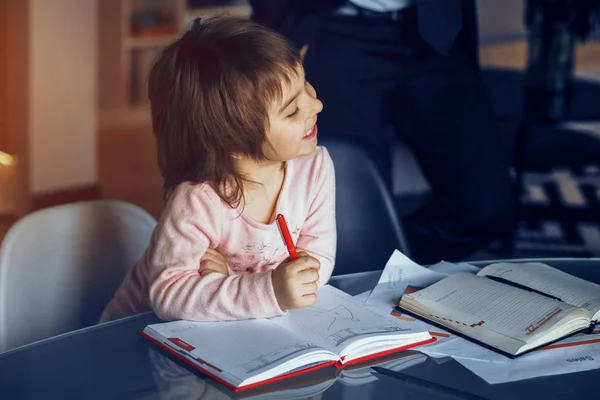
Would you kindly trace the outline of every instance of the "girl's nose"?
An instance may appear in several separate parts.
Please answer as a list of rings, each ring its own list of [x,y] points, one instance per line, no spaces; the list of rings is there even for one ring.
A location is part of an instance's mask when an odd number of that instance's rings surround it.
[[[323,108],[323,105],[321,101],[317,98],[314,99],[314,103],[315,103],[313,107],[315,115],[321,112]]]
[[[317,94],[316,91],[313,86],[309,83],[307,83],[307,92],[310,96],[311,100],[311,109],[315,115],[321,112],[323,108],[323,105],[321,101],[317,98]]]

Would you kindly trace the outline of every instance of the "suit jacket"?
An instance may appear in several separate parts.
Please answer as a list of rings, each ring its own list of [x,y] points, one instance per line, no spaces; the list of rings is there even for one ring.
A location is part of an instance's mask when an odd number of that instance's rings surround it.
[[[328,15],[347,0],[249,0],[252,10],[252,19],[273,29],[287,37],[299,48],[308,43],[309,45]],[[434,48],[443,53],[448,52],[452,45],[461,28],[468,42],[470,56],[476,58],[478,44],[476,19],[475,0],[416,0],[419,18],[420,33]]]

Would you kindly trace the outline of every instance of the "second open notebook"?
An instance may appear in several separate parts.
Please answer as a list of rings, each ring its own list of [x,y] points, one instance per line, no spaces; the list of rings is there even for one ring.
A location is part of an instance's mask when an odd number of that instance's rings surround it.
[[[424,289],[402,296],[399,302],[400,310],[468,338],[510,357],[518,356],[578,332],[591,330],[600,317],[600,286],[563,272],[542,263],[495,263],[484,268],[475,275],[466,273],[451,275]]]
[[[318,291],[318,300],[314,305],[303,309],[289,311],[285,316],[274,318],[224,322],[200,322],[178,321],[149,325],[140,334],[235,391],[245,389],[280,380],[333,364],[339,368],[433,341],[428,332],[415,332],[395,318],[368,310],[351,296],[327,284]]]

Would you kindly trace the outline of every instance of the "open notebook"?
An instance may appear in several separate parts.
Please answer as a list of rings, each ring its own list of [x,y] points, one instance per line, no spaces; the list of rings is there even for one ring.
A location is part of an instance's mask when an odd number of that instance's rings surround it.
[[[463,273],[449,276],[426,288],[410,294],[403,295],[399,301],[400,308],[406,312],[467,337],[511,357],[515,357],[578,332],[592,329],[600,316],[600,286],[573,276],[541,263],[496,263],[484,268],[475,275]]]
[[[252,388],[265,383],[270,383],[328,366],[341,368],[422,344],[432,343],[434,339],[426,332],[415,332],[400,320],[369,310],[351,296],[327,284],[317,292],[318,300],[313,306],[290,311],[284,316],[276,318],[221,322],[200,322],[178,321],[149,325],[140,334],[191,365],[235,391]]]

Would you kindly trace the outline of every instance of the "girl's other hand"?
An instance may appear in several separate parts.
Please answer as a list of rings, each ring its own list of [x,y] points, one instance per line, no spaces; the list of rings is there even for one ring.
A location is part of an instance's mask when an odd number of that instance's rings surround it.
[[[222,254],[215,250],[209,248],[202,257],[200,263],[200,267],[199,272],[202,277],[208,274],[213,272],[220,273],[224,275],[229,275],[227,263],[225,258]]]

